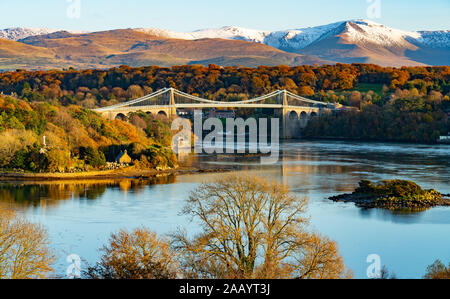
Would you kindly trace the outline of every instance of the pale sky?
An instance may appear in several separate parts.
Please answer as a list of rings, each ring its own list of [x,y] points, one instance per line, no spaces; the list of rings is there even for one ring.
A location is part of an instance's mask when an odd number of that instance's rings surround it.
[[[226,0],[222,1],[212,0],[59,0],[0,0],[0,29],[14,27],[39,27],[71,30],[94,31],[123,28],[149,27],[168,29],[178,31],[190,31],[207,28],[214,28],[232,25],[254,29],[279,30],[300,28],[326,24],[344,20],[364,18],[392,27],[405,30],[450,30],[450,0],[304,0]],[[381,9],[369,14],[367,12],[368,7],[379,1]],[[80,8],[79,19],[77,11],[78,2]]]

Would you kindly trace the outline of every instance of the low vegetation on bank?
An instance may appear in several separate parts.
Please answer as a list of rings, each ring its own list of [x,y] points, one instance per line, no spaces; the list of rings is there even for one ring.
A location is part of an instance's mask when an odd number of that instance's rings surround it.
[[[450,199],[435,190],[423,190],[420,186],[413,182],[401,180],[388,180],[375,184],[368,180],[364,180],[359,183],[359,187],[351,194],[345,194],[329,198],[337,202],[354,202],[358,207],[367,208],[376,208],[387,209],[397,211],[420,211],[439,206],[450,206]]]
[[[176,157],[169,148],[170,144],[171,132],[167,122],[159,119],[154,119],[149,116],[140,114],[132,115],[129,122],[118,120],[108,121],[89,109],[71,105],[66,107],[46,102],[31,102],[13,97],[0,95],[0,140],[0,168],[9,171],[46,172],[77,172],[107,169],[107,162],[114,162],[117,156],[126,150],[138,168],[162,169],[173,168],[177,166]]]

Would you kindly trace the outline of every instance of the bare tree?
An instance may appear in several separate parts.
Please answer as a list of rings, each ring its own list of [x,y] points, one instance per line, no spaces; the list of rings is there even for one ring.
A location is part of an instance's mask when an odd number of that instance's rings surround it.
[[[393,280],[397,279],[396,275],[392,271],[392,274],[387,267],[388,266],[383,266],[380,272],[379,276],[380,277],[376,279],[383,280]]]
[[[336,242],[332,241],[328,238],[315,233],[306,234],[303,243],[297,250],[295,257],[295,261],[292,265],[295,277],[303,279],[325,279],[348,278],[352,278],[352,272],[346,269],[342,257],[339,253]]]
[[[183,212],[201,223],[203,232],[191,241],[183,231],[173,235],[175,248],[182,252],[182,267],[185,278],[244,278],[248,279],[259,278],[342,278],[347,274],[342,259],[339,255],[335,243],[307,231],[308,220],[304,215],[308,202],[306,198],[298,198],[289,192],[289,188],[284,185],[249,176],[229,175],[216,182],[203,184],[192,193]]]
[[[124,230],[112,235],[107,246],[102,249],[103,255],[100,262],[94,267],[89,267],[85,275],[87,278],[96,279],[172,279],[177,277],[178,267],[176,260],[176,255],[170,248],[169,242],[163,239],[158,238],[156,233],[151,232],[146,228],[137,229],[130,233]]]
[[[55,259],[49,248],[49,242],[46,230],[42,226],[28,222],[17,215],[13,212],[6,210],[0,208],[0,279],[24,279],[47,278],[53,270],[51,266]]]

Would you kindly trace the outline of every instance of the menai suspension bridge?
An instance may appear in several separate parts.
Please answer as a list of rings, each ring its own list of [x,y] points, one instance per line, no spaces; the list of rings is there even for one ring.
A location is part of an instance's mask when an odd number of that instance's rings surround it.
[[[172,88],[165,88],[140,98],[112,106],[101,108],[94,110],[109,119],[123,118],[130,113],[140,111],[154,115],[162,115],[171,119],[177,118],[179,110],[188,109],[192,109],[196,110],[217,108],[222,109],[256,108],[265,109],[274,109],[276,116],[282,119],[283,138],[287,138],[298,137],[301,130],[311,118],[327,112],[340,111],[344,109],[341,105],[316,101],[296,95],[286,90],[278,90],[265,95],[250,100],[230,102],[208,100],[188,94]]]

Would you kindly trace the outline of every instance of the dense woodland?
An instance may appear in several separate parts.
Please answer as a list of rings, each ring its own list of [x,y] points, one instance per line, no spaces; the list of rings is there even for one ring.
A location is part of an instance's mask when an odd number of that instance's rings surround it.
[[[70,169],[84,169],[88,166],[101,167],[121,150],[128,148],[134,159],[143,161],[142,166],[155,164],[156,162],[147,163],[145,157],[155,156],[148,152],[153,143],[163,148],[168,145],[171,133],[165,123],[141,113],[131,115],[129,123],[117,121],[106,121],[87,109],[115,104],[139,97],[165,87],[172,87],[188,93],[211,99],[226,101],[243,100],[279,89],[286,89],[298,94],[326,102],[335,102],[359,108],[359,110],[335,115],[325,115],[311,121],[304,134],[309,137],[338,137],[419,142],[434,142],[442,135],[447,135],[450,130],[448,119],[450,107],[450,66],[387,68],[374,65],[356,64],[350,65],[339,64],[335,65],[287,67],[289,66],[246,68],[210,66],[176,66],[171,68],[153,67],[132,68],[127,66],[105,70],[80,70],[28,71],[20,70],[0,73],[0,90],[3,94],[0,99],[0,127],[3,149],[7,154],[1,154],[0,166],[34,170],[62,171]],[[44,159],[38,155],[44,134],[52,146]],[[16,142],[15,148],[7,140]]]
[[[268,93],[278,89],[286,89],[295,93],[327,101],[339,102],[355,106],[367,103],[381,104],[387,94],[401,90],[417,90],[420,95],[427,95],[434,91],[444,97],[450,93],[450,67],[421,67],[385,68],[373,65],[357,64],[352,65],[339,64],[335,65],[287,67],[289,66],[246,68],[222,67],[213,65],[209,67],[197,66],[176,66],[171,68],[151,67],[132,68],[127,66],[105,70],[92,70],[38,71],[34,72],[22,71],[0,73],[0,91],[6,94],[14,93],[31,101],[55,100],[64,105],[75,104],[88,108],[111,105],[131,99],[165,87],[173,87],[185,92],[203,97],[224,100],[244,99]],[[360,101],[357,96],[341,92],[354,90],[371,83],[376,94],[364,94]]]
[[[0,162],[0,168],[14,170],[22,170],[36,172],[73,172],[107,168],[107,161],[113,162],[120,152],[127,150],[131,157],[135,160],[134,164],[139,167],[152,168],[171,168],[176,166],[176,158],[168,147],[170,143],[171,132],[168,126],[164,121],[157,119],[152,119],[145,114],[140,115],[134,115],[129,123],[118,120],[111,121],[104,119],[90,110],[77,106],[70,105],[66,107],[45,102],[30,102],[7,96],[0,96]]]
[[[385,141],[385,140],[406,142],[433,143],[437,141],[441,136],[446,135],[450,132],[450,126],[448,110],[450,106],[448,95],[443,98],[441,93],[436,91],[431,91],[428,95],[419,93],[417,89],[407,90],[398,90],[393,94],[391,94],[384,104],[374,104],[363,100],[359,111],[351,111],[335,115],[331,114],[326,115],[322,115],[311,120],[304,133],[305,136],[310,137],[355,138],[367,140],[374,140]]]

